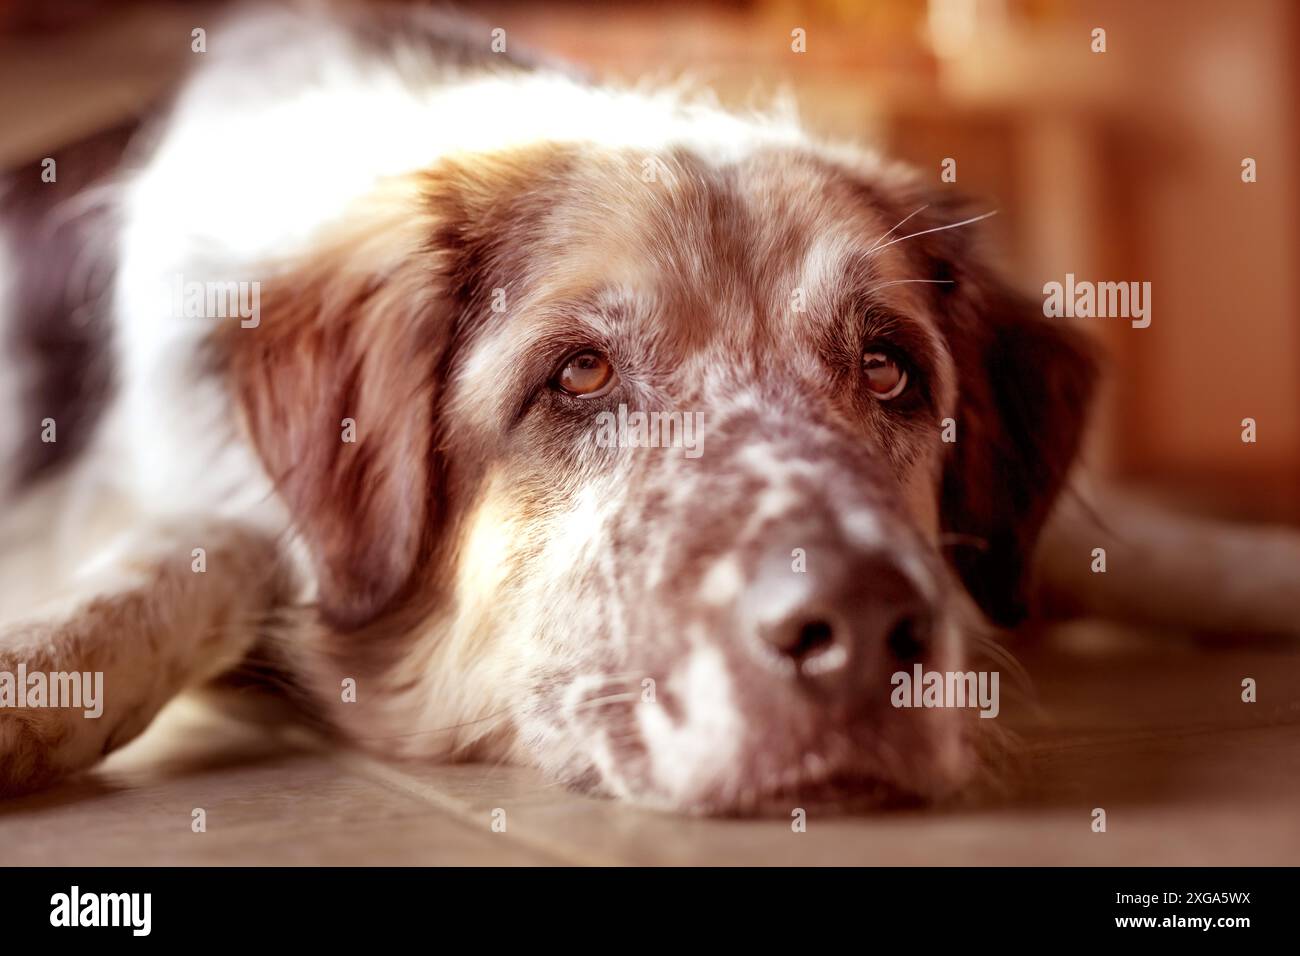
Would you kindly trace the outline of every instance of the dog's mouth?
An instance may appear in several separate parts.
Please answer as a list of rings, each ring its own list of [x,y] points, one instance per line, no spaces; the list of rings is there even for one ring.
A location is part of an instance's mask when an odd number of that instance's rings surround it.
[[[857,707],[832,706],[784,683],[763,684],[758,670],[744,671],[718,651],[697,653],[672,676],[655,681],[659,693],[651,703],[638,694],[616,693],[602,677],[576,684],[566,735],[571,754],[584,754],[567,778],[590,792],[619,797],[644,807],[702,816],[788,816],[797,809],[825,812],[862,812],[914,807],[942,800],[962,785],[973,766],[969,727],[954,710],[901,711],[866,695]]]
[[[913,761],[901,761],[892,747],[885,748],[891,757],[864,743],[852,744],[845,733],[832,734],[838,746],[813,746],[801,753],[792,740],[762,742],[751,737],[747,745],[726,755],[717,752],[699,761],[709,768],[688,787],[675,787],[655,773],[656,762],[644,739],[624,734],[615,759],[569,783],[595,795],[613,795],[645,808],[702,817],[741,818],[788,818],[813,812],[819,816],[889,812],[935,806],[947,800],[965,783],[971,766],[964,739],[949,741],[950,747],[934,749],[935,741],[917,741]],[[661,761],[677,767],[676,754],[660,756]]]
[[[820,816],[873,813],[922,808],[942,799],[944,794],[913,786],[865,766],[828,767],[814,759],[804,761],[803,766],[778,773],[755,776],[749,783],[741,775],[684,801],[668,797],[654,788],[624,778],[616,788],[600,773],[591,771],[565,780],[571,788],[595,796],[616,796],[649,809],[693,816],[739,819],[748,818],[793,818],[802,813],[813,813]]]

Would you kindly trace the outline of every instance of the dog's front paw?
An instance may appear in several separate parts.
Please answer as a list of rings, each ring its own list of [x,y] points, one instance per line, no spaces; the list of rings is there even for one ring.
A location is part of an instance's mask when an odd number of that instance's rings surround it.
[[[10,796],[46,787],[65,774],[59,754],[73,733],[68,720],[81,718],[79,713],[74,718],[63,712],[30,708],[16,709],[6,704],[0,711],[0,796]],[[12,673],[0,670],[0,680]]]

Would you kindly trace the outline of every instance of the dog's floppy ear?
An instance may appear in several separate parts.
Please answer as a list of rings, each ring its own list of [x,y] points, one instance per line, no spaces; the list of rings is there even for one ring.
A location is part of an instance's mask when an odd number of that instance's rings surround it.
[[[934,274],[947,284],[933,286],[958,372],[957,430],[944,467],[941,508],[944,530],[955,538],[951,560],[966,587],[991,620],[1011,626],[1025,615],[1027,575],[1036,541],[1079,449],[1098,372],[1094,349],[1083,334],[1043,317],[1041,306],[1014,291],[982,263],[972,248],[970,233],[959,229],[935,233],[925,245]],[[934,225],[958,222],[970,215],[943,203]]]
[[[445,160],[426,172],[391,181],[346,216],[332,233],[317,240],[312,251],[262,285],[261,321],[254,327],[229,326],[221,340],[221,356],[246,429],[313,560],[322,615],[336,628],[354,630],[398,605],[413,583],[412,576],[438,540],[449,469],[439,448],[445,435],[438,411],[453,354],[488,310],[491,285],[509,285],[523,265],[523,239],[549,204],[547,183],[564,168],[558,150],[475,157],[474,164]]]
[[[331,624],[346,629],[358,627],[384,611],[409,581],[436,515],[439,476],[432,455],[440,364],[447,347],[450,323],[423,249],[434,226],[423,213],[418,190],[377,197],[305,258],[261,285],[260,319],[255,327],[229,327],[223,340],[228,379],[248,433],[311,556],[318,579],[320,611]]]

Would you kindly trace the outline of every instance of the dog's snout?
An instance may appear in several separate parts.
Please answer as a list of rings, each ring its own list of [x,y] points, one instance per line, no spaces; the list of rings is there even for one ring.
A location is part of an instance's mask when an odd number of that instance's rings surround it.
[[[792,571],[788,563],[774,563],[762,569],[751,585],[750,602],[755,633],[770,651],[793,663],[801,676],[816,679],[846,673],[858,678],[877,668],[918,660],[927,652],[934,609],[914,579],[890,554],[821,554],[819,562],[801,572]]]

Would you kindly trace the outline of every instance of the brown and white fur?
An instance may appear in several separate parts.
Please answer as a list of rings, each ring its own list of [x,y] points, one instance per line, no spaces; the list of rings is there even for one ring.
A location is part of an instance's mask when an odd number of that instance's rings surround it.
[[[0,522],[0,669],[104,670],[105,712],[98,722],[73,711],[0,710],[0,790],[27,790],[82,768],[139,733],[170,697],[241,665],[267,668],[341,738],[396,758],[515,760],[589,790],[683,811],[744,812],[785,797],[893,793],[940,796],[967,780],[974,762],[967,722],[953,712],[891,709],[889,674],[917,659],[933,670],[959,670],[983,618],[1010,625],[1024,614],[1030,557],[1078,449],[1096,369],[1086,342],[1019,299],[980,261],[975,217],[871,152],[816,142],[785,117],[731,115],[679,91],[617,91],[489,52],[490,35],[427,13],[322,14],[285,11],[238,19],[209,32],[209,52],[165,115],[131,139],[120,171],[59,203],[49,232],[8,233],[3,251],[10,399],[0,409],[9,506]],[[617,408],[704,413],[704,454],[690,459],[674,449],[597,447],[594,416]],[[80,316],[80,368],[111,355],[111,371],[58,373],[97,386],[56,416],[48,371],[21,349],[33,315]],[[261,320],[176,318],[163,294],[179,274],[185,281],[260,282]],[[577,399],[550,387],[559,362],[582,348],[608,355],[618,380],[607,396]],[[70,229],[83,281],[19,295],[58,229]],[[911,380],[901,399],[882,403],[862,386],[862,352],[883,347],[905,360]],[[786,639],[809,621],[827,625],[813,654]],[[37,444],[47,415],[59,421],[59,447]],[[942,419],[957,421],[957,442],[941,442]],[[14,181],[13,200],[45,187]]]

